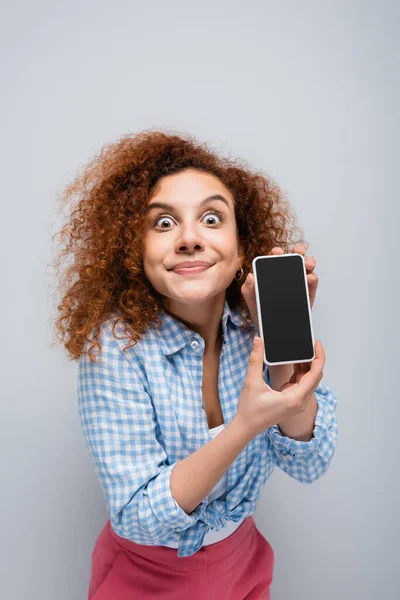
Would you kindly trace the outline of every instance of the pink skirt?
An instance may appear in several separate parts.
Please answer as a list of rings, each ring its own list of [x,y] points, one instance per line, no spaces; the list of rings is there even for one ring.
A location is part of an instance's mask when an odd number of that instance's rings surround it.
[[[117,535],[112,528],[109,519],[97,538],[92,555],[92,569],[88,595],[88,600],[139,600],[147,599],[174,600],[266,600],[270,599],[270,586],[273,578],[274,554],[272,547],[258,530],[253,517],[249,516],[233,534],[218,542],[202,547],[193,556],[177,557],[177,549],[161,545],[155,546],[138,544]]]

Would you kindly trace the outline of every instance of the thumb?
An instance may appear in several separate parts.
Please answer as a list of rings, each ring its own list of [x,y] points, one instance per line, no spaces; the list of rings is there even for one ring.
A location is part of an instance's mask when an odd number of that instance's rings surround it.
[[[248,372],[252,376],[256,375],[258,377],[262,371],[263,367],[263,354],[264,352],[262,339],[258,336],[255,335],[253,339],[252,348],[249,359]]]
[[[250,354],[246,377],[245,378],[245,384],[253,387],[256,383],[261,385],[263,390],[268,389],[268,391],[274,391],[269,385],[265,383],[263,378],[264,360],[264,346],[263,341],[260,337],[255,335],[253,339],[252,350]]]

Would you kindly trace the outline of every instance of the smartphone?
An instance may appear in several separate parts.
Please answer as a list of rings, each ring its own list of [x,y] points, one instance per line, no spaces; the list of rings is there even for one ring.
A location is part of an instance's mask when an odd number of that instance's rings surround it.
[[[313,361],[315,356],[314,347],[314,340],[304,257],[299,252],[279,255],[257,256],[252,261],[260,333],[264,346],[264,362],[268,365],[279,365]]]

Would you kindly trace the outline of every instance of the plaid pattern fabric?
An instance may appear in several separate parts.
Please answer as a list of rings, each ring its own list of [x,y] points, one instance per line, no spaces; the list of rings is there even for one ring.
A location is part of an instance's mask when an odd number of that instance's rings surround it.
[[[139,544],[154,545],[178,544],[178,557],[193,555],[202,547],[203,538],[210,528],[219,531],[229,519],[235,522],[254,513],[259,493],[276,466],[302,483],[312,483],[326,472],[334,454],[337,436],[336,397],[332,391],[321,383],[315,391],[318,407],[312,441],[307,442],[297,441],[281,435],[277,424],[269,428],[250,441],[227,471],[227,489],[221,496],[208,504],[208,496],[188,515],[171,496],[170,475],[175,464],[211,440],[206,414],[202,407],[202,355],[205,345],[203,338],[168,313],[161,311],[162,327],[158,329],[152,324],[136,345],[124,351],[129,342],[128,338],[116,339],[112,332],[115,314],[102,323],[100,330],[101,351],[94,364],[85,354],[80,355],[78,371],[78,401],[80,418],[86,443],[103,490],[111,525],[116,533]],[[246,374],[255,328],[250,333],[239,329],[242,321],[238,311],[232,311],[226,300],[222,317],[223,342],[218,375],[219,394],[225,425],[234,417]],[[115,328],[117,338],[124,338],[123,327],[119,322]],[[270,385],[268,369],[264,364],[263,379]],[[84,350],[89,350],[87,341]]]

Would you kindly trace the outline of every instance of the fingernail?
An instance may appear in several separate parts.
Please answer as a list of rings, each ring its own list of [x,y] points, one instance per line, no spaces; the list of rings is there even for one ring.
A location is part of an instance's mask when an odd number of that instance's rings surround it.
[[[249,287],[251,284],[251,279],[250,274],[249,274],[246,279],[246,287]]]

